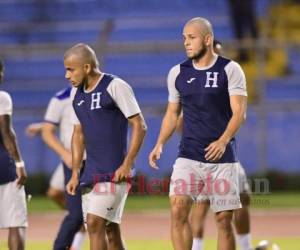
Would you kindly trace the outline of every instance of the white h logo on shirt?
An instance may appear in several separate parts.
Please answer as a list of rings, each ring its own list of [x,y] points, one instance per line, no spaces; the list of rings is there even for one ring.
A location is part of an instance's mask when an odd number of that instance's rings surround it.
[[[206,80],[205,88],[211,88],[209,87],[216,88],[218,87],[217,82],[219,72],[210,72],[206,72],[207,77]],[[212,86],[210,85],[210,81],[212,81]],[[213,73],[213,77],[211,77],[211,74]]]
[[[101,108],[100,101],[100,97],[102,93],[103,92],[98,92],[96,93],[92,93],[91,98],[91,110],[97,109]]]

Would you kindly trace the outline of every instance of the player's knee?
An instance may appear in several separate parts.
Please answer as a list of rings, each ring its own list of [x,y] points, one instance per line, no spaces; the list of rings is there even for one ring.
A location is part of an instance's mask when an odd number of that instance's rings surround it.
[[[187,219],[187,215],[180,209],[181,208],[177,206],[173,206],[171,210],[171,214],[172,220],[177,222],[180,223],[184,223]]]
[[[191,224],[192,233],[194,238],[202,238],[203,234],[203,223],[198,221],[192,221]]]
[[[216,218],[217,226],[219,231],[230,232],[232,231],[232,216],[233,212],[231,211],[223,211],[225,212],[221,212],[217,213]]]
[[[179,224],[183,224],[187,222],[188,220],[188,216],[191,205],[189,200],[185,199],[176,199],[176,198],[171,200],[171,211],[172,223],[176,225]]]
[[[105,233],[105,223],[104,219],[99,220],[99,219],[94,216],[87,216],[87,221],[86,219],[88,233],[91,234],[97,233],[102,234],[100,233]]]
[[[98,227],[97,222],[93,219],[87,219],[87,229],[89,233],[94,233],[98,231]]]
[[[207,212],[209,208],[209,203],[206,203],[202,202],[200,203],[196,203],[192,209],[191,214],[191,225],[193,236],[194,237],[198,238],[202,238],[204,229],[204,224]]]

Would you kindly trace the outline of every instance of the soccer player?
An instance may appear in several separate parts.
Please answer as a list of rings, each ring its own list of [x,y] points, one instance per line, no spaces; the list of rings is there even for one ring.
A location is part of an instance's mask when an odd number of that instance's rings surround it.
[[[187,250],[192,248],[192,236],[188,217],[193,203],[204,193],[208,195],[210,202],[210,206],[215,214],[218,232],[218,250],[235,250],[235,244],[231,222],[232,222],[233,210],[241,208],[238,186],[238,163],[234,136],[245,119],[247,102],[246,82],[244,74],[241,68],[237,63],[214,53],[213,48],[213,42],[214,38],[212,26],[207,19],[198,17],[190,20],[185,24],[183,31],[184,45],[188,59],[172,68],[168,76],[169,103],[162,123],[160,133],[155,146],[149,156],[149,162],[152,168],[158,168],[156,162],[160,157],[165,143],[175,130],[177,121],[182,109],[183,113],[183,128],[178,157],[173,167],[170,186],[171,224],[171,238],[175,250]]]
[[[10,250],[21,250],[25,249],[25,237],[26,227],[28,226],[27,219],[27,211],[24,184],[27,178],[24,161],[22,159],[18,146],[15,133],[12,124],[12,118],[13,104],[10,95],[4,91],[0,91],[0,164],[1,162],[0,171],[0,229],[8,229],[9,232],[8,237],[8,246]],[[2,82],[4,75],[4,65],[0,60],[0,82]]]
[[[252,248],[251,244],[250,223],[249,207],[250,201],[250,189],[245,171],[242,165],[239,163],[238,175],[239,181],[240,199],[242,204],[242,208],[234,210],[234,224],[236,231],[237,241],[239,245],[241,250],[251,250]],[[209,207],[209,201],[207,196],[202,195],[201,201],[193,205],[190,216],[191,230],[192,230],[193,240],[192,250],[202,250],[203,248],[204,223]],[[220,41],[214,39],[213,46],[214,52],[219,55],[223,54],[222,50],[222,45]],[[177,122],[176,131],[180,133],[182,132],[183,122],[183,117],[182,112]]]
[[[131,176],[131,169],[144,138],[146,130],[145,122],[131,87],[124,81],[117,77],[101,72],[98,67],[99,63],[94,51],[85,44],[77,44],[66,52],[64,56],[64,64],[66,71],[65,77],[70,81],[75,88],[73,92],[74,126],[72,141],[72,177],[67,186],[67,191],[73,195],[79,183],[79,175],[84,149],[87,155],[86,162],[80,181],[80,185],[82,189],[82,204],[84,216],[90,240],[90,250],[119,250],[125,248],[120,236],[118,241],[112,241],[112,235],[121,235],[120,228],[121,218],[128,193],[128,184],[125,179]],[[128,123],[132,129],[129,149],[127,151],[127,131]]]

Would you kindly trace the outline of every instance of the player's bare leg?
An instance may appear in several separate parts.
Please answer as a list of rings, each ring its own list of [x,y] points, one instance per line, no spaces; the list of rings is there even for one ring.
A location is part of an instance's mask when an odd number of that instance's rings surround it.
[[[25,248],[25,236],[26,230],[25,228],[15,227],[13,228],[9,228],[8,240],[8,244],[9,250],[24,250]]]
[[[241,193],[243,194],[240,194],[241,204],[242,202],[242,208],[235,210],[234,211],[234,224],[236,231],[237,235],[237,239],[242,250],[245,249],[250,249],[251,247],[250,226],[250,216],[249,212],[250,198],[249,194],[245,193]]]
[[[113,223],[109,223],[106,227],[106,233],[108,241],[108,250],[124,250],[126,249],[123,240],[122,242],[121,231],[119,224]]]
[[[232,224],[231,224],[233,216],[233,212],[232,210],[230,211],[224,211],[216,213],[216,220],[218,232],[218,250],[235,250],[235,241],[233,231]]]
[[[192,246],[192,234],[188,218],[189,217],[189,213],[191,209],[192,203],[192,199],[188,196],[179,195],[175,195],[170,197],[171,212],[171,235],[173,246],[175,250],[190,250]]]
[[[205,201],[197,202],[197,203],[193,205],[190,215],[190,221],[192,232],[193,239],[192,250],[197,249],[197,250],[202,249],[202,245],[203,245],[202,241],[204,233],[204,228],[205,220],[207,213],[209,209],[209,202],[210,201],[206,200]]]
[[[106,226],[107,220],[104,219],[98,216],[87,213],[87,230],[89,235],[90,243],[90,250],[106,250],[108,249],[107,245],[106,230]]]
[[[209,201],[204,201],[202,202],[197,202],[192,208],[191,212],[190,221],[192,232],[193,238],[203,238],[204,230],[204,224],[207,213],[209,209]]]
[[[65,209],[65,195],[64,191],[62,191],[58,189],[52,188],[54,187],[49,187],[47,191],[47,197],[48,197],[61,207],[63,209]]]
[[[244,193],[240,194],[241,204],[242,202],[242,208],[235,210],[234,211],[234,223],[236,230],[237,234],[246,234],[250,233],[250,218],[249,211],[250,197],[247,193]]]
[[[240,194],[241,204],[242,202],[242,208],[235,210],[234,211],[234,224],[237,234],[246,234],[250,233],[250,217],[249,212],[250,198],[249,194],[245,193],[241,193],[243,194]]]

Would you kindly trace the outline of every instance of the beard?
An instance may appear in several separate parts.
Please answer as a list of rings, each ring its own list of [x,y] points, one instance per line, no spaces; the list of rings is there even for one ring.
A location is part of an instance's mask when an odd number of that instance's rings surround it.
[[[204,56],[207,52],[207,48],[204,44],[202,48],[199,52],[198,50],[198,53],[194,55],[189,57],[190,59],[198,61],[199,60],[204,57]]]
[[[78,87],[82,86],[86,86],[88,82],[88,77],[86,76],[84,77],[83,78],[81,82],[78,86]]]

